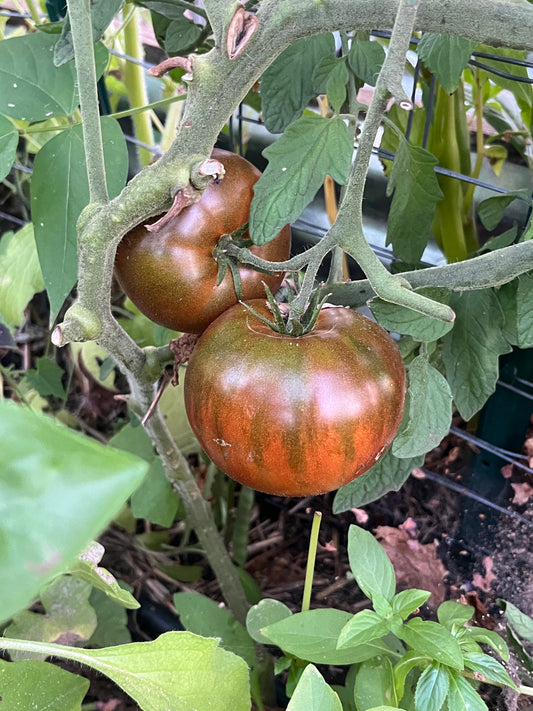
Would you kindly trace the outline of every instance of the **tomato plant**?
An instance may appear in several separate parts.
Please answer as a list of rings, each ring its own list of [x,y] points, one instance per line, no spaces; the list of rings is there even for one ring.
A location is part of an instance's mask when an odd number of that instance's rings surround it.
[[[302,337],[276,333],[243,305],[236,305],[217,319],[202,335],[189,362],[185,379],[185,404],[190,423],[207,454],[229,476],[250,487],[268,493],[287,496],[315,495],[336,489],[362,474],[379,459],[393,439],[402,418],[405,392],[404,366],[396,344],[379,325],[357,312],[339,307],[322,309],[314,329]],[[272,316],[265,302],[256,300],[249,303],[257,313],[265,317]]]
[[[217,284],[218,265],[212,253],[222,234],[231,234],[247,222],[255,183],[262,173],[241,156],[216,148],[211,156],[223,163],[226,171],[223,180],[211,182],[199,201],[187,207],[158,231],[153,233],[143,225],[138,226],[127,234],[119,245],[116,258],[115,271],[120,284],[127,295],[141,311],[155,322],[174,330],[199,334],[219,315],[238,301],[231,271],[227,270],[220,284]],[[244,300],[264,296],[263,281],[273,290],[278,289],[283,277],[282,273],[268,275],[242,266],[239,270]],[[254,247],[252,251],[258,256],[271,261],[282,261],[288,258],[290,249],[290,226],[285,226],[274,240],[262,247]]]

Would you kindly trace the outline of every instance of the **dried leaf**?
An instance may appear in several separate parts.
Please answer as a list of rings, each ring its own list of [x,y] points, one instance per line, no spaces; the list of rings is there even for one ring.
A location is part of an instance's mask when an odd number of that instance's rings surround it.
[[[527,504],[529,500],[533,493],[533,488],[530,484],[523,482],[525,483],[512,483],[511,486],[514,491],[514,497],[511,503],[518,505],[522,505]]]
[[[447,572],[436,552],[437,543],[423,544],[409,534],[413,529],[412,525],[405,521],[402,528],[379,526],[375,529],[376,536],[392,561],[396,574],[398,587],[402,589],[413,588],[419,588],[432,592],[428,603],[436,607],[445,600],[445,589],[443,580]]]
[[[492,571],[493,567],[493,559],[489,556],[485,556],[483,559],[483,563],[485,570],[485,575],[483,576],[479,573],[474,573],[472,581],[475,587],[479,588],[485,592],[490,592],[492,584],[496,577]]]

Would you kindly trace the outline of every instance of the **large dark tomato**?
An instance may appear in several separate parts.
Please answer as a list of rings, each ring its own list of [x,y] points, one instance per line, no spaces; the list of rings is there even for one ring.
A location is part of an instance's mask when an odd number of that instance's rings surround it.
[[[387,332],[374,322],[357,312],[341,307],[323,308],[313,330],[300,338],[277,334],[239,303],[220,316],[201,336],[190,359],[184,382],[186,412],[196,436],[212,461],[229,476],[245,485],[270,494],[289,496],[315,495],[336,489],[364,473],[379,459],[394,437],[402,418],[405,394],[405,371],[398,348]],[[264,300],[248,302],[257,312],[273,320]]]
[[[199,201],[184,209],[178,216],[157,232],[150,232],[141,224],[123,238],[117,250],[115,273],[124,292],[142,312],[155,322],[174,330],[199,334],[221,313],[237,302],[233,279],[229,269],[220,285],[216,286],[218,267],[212,253],[221,235],[233,232],[248,221],[250,205],[253,197],[253,186],[262,173],[241,156],[215,148],[212,156],[222,162],[225,168],[225,176],[219,183],[213,182],[207,187]],[[274,293],[281,283],[284,274],[267,275],[242,266],[240,270],[243,300],[265,296],[263,280]],[[290,256],[290,229],[287,225],[272,241],[261,247],[252,247],[252,252],[270,261],[284,261]]]

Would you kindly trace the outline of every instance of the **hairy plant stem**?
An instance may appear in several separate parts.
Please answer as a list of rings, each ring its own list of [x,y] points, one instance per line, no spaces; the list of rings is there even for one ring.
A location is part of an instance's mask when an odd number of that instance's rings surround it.
[[[500,286],[533,269],[533,239],[499,250],[493,251],[462,262],[406,272],[401,274],[415,289],[428,286],[443,287],[455,291],[467,291]],[[323,294],[330,293],[329,302],[341,305],[361,306],[376,295],[368,279],[338,284],[329,284],[322,288]],[[505,251],[506,258],[502,260],[501,252]]]
[[[76,57],[83,57],[83,62],[76,62],[76,72],[79,91],[84,141],[85,145],[91,145],[91,151],[86,154],[87,171],[89,186],[90,204],[106,204],[109,199],[106,182],[103,145],[98,106],[97,87],[90,8],[90,0],[69,0],[68,5],[74,51]]]
[[[210,505],[203,496],[191,472],[186,458],[177,446],[160,411],[157,407],[146,423],[145,427],[156,447],[163,464],[166,476],[181,499],[187,511],[187,518],[196,533],[219,584],[224,598],[237,620],[243,624],[249,607],[238,575],[225,547],[214,521]],[[148,384],[140,385],[136,379],[129,378],[129,382],[134,406],[140,416],[145,413],[153,398],[154,387]]]

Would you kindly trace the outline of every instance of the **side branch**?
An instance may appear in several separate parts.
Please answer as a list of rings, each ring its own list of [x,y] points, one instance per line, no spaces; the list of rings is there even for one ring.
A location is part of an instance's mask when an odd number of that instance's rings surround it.
[[[501,286],[528,272],[533,271],[533,240],[506,247],[462,262],[401,273],[399,276],[407,280],[413,288],[430,287],[444,287],[454,291],[466,291]],[[324,293],[330,293],[330,302],[341,305],[361,306],[376,295],[368,279],[350,282],[330,284],[322,289]]]

